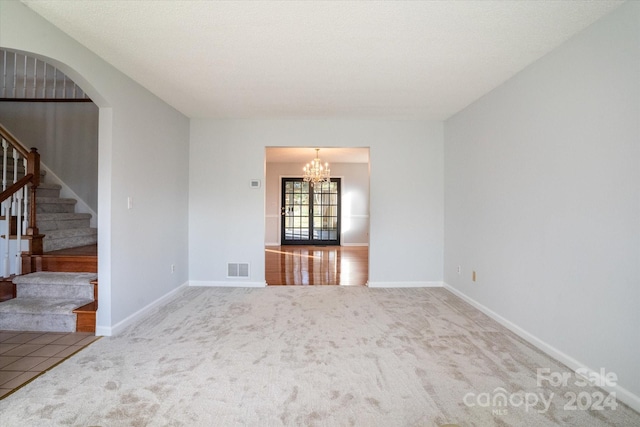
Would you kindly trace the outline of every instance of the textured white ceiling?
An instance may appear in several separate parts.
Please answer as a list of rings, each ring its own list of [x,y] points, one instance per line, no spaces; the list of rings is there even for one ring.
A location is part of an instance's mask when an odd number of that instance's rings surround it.
[[[301,1],[116,1],[22,0],[25,4],[168,103],[189,117],[218,118],[364,118],[443,120],[467,106],[620,4],[620,1]]]

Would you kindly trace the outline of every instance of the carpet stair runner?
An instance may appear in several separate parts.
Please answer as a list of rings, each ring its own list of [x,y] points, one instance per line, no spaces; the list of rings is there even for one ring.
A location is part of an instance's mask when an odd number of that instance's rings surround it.
[[[16,298],[0,303],[0,330],[38,331],[55,332],[75,332],[78,320],[77,315],[74,311],[80,307],[94,303],[94,283],[97,278],[96,273],[39,272],[14,277],[13,281],[16,286]]]
[[[45,252],[95,244],[97,243],[97,229],[90,227],[91,214],[75,213],[76,199],[60,198],[60,185],[43,183],[37,188],[37,223],[40,233],[45,234],[43,241],[43,248]]]

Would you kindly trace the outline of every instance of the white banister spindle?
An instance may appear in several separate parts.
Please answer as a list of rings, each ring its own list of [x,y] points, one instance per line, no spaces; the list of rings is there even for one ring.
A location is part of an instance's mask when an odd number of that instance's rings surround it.
[[[23,99],[71,99],[84,100],[89,99],[85,92],[62,71],[56,67],[34,57],[0,48],[0,98]]]
[[[24,73],[23,80],[23,97],[26,98],[27,96],[27,71],[28,63],[27,65],[28,59],[28,58],[25,54],[24,59],[24,70],[23,75]]]
[[[36,98],[37,96],[37,70],[38,62],[37,58],[34,58],[34,65],[33,84],[33,98]]]
[[[18,179],[17,177],[18,173],[18,162],[19,154],[16,148],[12,148],[13,162],[13,179],[12,183],[16,183]]]
[[[53,87],[52,91],[53,93],[52,98],[56,98],[57,96],[56,89],[57,91],[57,68],[54,68],[53,75]]]
[[[8,142],[3,137],[2,142],[3,160],[2,181],[2,191],[6,190],[7,184],[7,156]]]
[[[16,97],[17,77],[17,53],[14,53],[13,72],[14,73],[13,78],[13,82],[12,93],[14,98]]]
[[[13,274],[20,274],[21,270],[21,259],[22,237],[22,196],[24,189],[24,187],[12,195],[11,211],[14,215],[10,217],[9,227],[15,218],[16,230],[16,243],[14,255]],[[13,183],[18,182],[18,172],[19,168],[20,154],[16,148],[12,146],[13,162]],[[11,268],[10,258],[8,261],[8,268]]]
[[[14,274],[18,275],[21,274],[21,268],[22,264],[21,260],[22,240],[22,227],[21,220],[23,215],[22,210],[22,203],[23,195],[25,191],[25,187],[23,187],[15,193],[16,205],[16,246],[15,255],[14,270]]]
[[[4,239],[2,241],[2,276],[7,278],[10,274],[9,265],[9,251],[10,221],[11,223],[10,212],[11,200],[9,199],[2,202],[1,209],[2,216],[4,217],[4,222],[5,226],[3,228]],[[2,180],[2,191],[6,190],[7,182],[6,183],[7,175],[7,153],[8,143],[3,137],[2,142],[3,161]]]
[[[19,154],[15,147],[12,148],[13,162],[13,172],[12,185],[18,181],[18,162]],[[11,199],[11,206],[12,212],[16,212],[16,205],[17,201],[15,197],[15,192]],[[19,220],[20,219],[16,218],[16,224],[19,224]]]
[[[10,261],[9,257],[10,247],[11,223],[12,209],[11,210],[12,201],[12,197],[7,199],[3,203],[3,208],[5,221],[5,226],[3,244],[3,264],[2,262],[3,270],[3,276],[6,277],[10,275]]]
[[[3,72],[2,93],[2,97],[7,97],[7,90],[6,86],[7,80],[7,51],[3,51]]]
[[[22,213],[23,211],[22,226],[22,234],[25,235],[29,226],[28,214],[29,212],[29,191],[27,191],[27,187],[23,187],[23,208]],[[25,172],[28,171],[28,161],[25,156],[23,159],[23,164]]]
[[[43,64],[43,81],[42,94],[42,98],[47,98],[46,92],[47,74],[47,64],[45,61]]]

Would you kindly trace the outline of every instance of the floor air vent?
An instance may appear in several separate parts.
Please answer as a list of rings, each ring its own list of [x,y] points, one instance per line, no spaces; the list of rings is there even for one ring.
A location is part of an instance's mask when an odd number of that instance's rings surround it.
[[[234,277],[249,278],[249,263],[228,263],[228,272],[227,277]]]

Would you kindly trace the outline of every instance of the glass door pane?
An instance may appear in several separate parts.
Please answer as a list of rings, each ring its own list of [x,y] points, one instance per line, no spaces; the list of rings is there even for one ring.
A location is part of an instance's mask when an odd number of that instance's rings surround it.
[[[309,239],[309,213],[310,209],[309,196],[309,184],[299,180],[295,180],[283,179],[283,204],[281,210],[283,221],[283,232],[282,241],[305,241]]]
[[[335,181],[314,186],[313,228],[313,239],[319,241],[326,242],[330,242],[338,240],[339,233],[338,222],[338,190],[339,186],[337,181]]]
[[[300,178],[282,178],[282,225],[281,244],[332,245],[339,245],[340,229],[340,179],[332,179],[330,183],[311,185]]]

